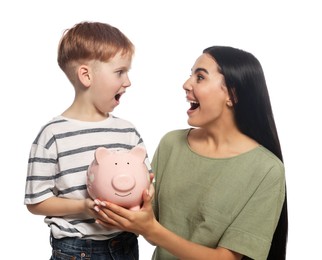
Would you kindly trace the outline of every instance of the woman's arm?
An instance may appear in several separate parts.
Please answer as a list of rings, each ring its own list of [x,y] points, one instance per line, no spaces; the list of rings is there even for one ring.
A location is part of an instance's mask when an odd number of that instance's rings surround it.
[[[99,214],[100,216],[97,222],[110,229],[113,226],[119,229],[135,233],[140,234],[148,241],[153,244],[162,247],[178,258],[188,260],[188,259],[195,260],[209,259],[232,260],[240,260],[243,256],[239,254],[227,249],[219,247],[215,249],[200,245],[186,240],[163,227],[156,219],[153,212],[151,203],[152,199],[148,192],[144,192],[143,197],[144,203],[140,211],[131,211],[108,202],[102,202],[100,208]]]

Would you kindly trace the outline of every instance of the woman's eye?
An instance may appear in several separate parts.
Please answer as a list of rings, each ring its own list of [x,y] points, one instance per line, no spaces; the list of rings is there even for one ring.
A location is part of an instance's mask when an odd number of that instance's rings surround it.
[[[204,79],[205,78],[201,75],[197,75],[197,82],[198,82]]]

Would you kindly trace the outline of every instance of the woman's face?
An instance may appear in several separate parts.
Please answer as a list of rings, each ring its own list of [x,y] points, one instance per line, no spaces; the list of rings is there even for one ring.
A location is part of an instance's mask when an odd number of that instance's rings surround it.
[[[193,66],[191,75],[184,84],[183,87],[186,92],[187,101],[190,102],[191,106],[187,112],[189,117],[188,120],[189,125],[197,127],[208,127],[217,125],[231,119],[232,110],[230,108],[231,104],[227,88],[225,85],[225,80],[223,75],[219,73],[218,66],[214,59],[208,54],[202,54],[196,61]]]

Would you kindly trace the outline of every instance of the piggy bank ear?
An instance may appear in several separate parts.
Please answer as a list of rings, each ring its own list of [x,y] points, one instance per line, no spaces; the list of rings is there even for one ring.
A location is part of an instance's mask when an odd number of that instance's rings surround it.
[[[104,147],[100,147],[96,149],[95,154],[95,159],[98,164],[100,164],[100,163],[103,159],[104,158],[108,155],[112,153],[111,151]]]
[[[137,146],[133,148],[132,149],[130,152],[131,154],[136,156],[144,161],[146,157],[146,149],[143,147]]]

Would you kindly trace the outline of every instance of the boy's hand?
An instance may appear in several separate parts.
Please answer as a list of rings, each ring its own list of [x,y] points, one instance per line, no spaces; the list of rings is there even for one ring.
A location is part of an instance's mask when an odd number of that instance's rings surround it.
[[[99,216],[98,213],[99,210],[97,205],[98,205],[95,201],[90,198],[86,198],[84,201],[84,210],[86,214],[96,219]]]

